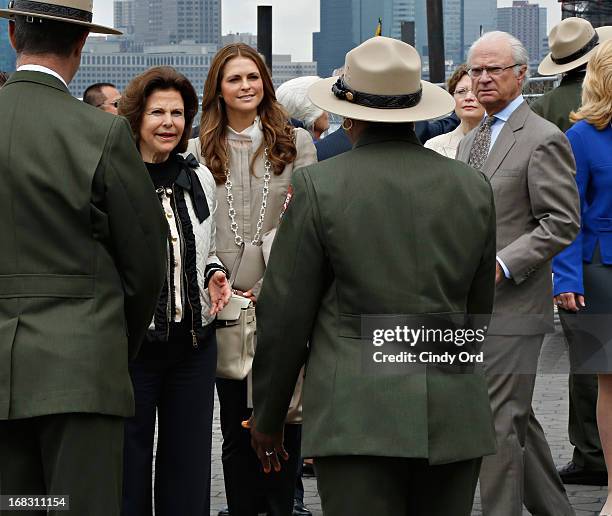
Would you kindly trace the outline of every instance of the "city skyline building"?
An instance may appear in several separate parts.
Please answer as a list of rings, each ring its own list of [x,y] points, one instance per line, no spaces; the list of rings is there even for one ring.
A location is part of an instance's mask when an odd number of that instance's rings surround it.
[[[122,40],[114,38],[89,37],[83,50],[80,68],[68,88],[73,96],[81,98],[86,88],[93,83],[102,82],[112,82],[121,92],[133,78],[154,66],[171,66],[184,75],[191,81],[198,95],[202,93],[211,62],[218,49],[216,45],[181,44],[175,45],[148,46],[139,51],[126,51]],[[316,63],[311,61],[293,61],[291,55],[283,54],[273,54],[272,79],[275,88],[287,80],[306,75],[316,75],[317,70]],[[255,35],[242,33],[243,38],[252,41]]]
[[[221,42],[221,0],[115,0],[115,22],[125,23],[129,26],[133,26],[133,42],[139,46],[154,46],[190,43],[205,45],[211,44],[219,46]],[[130,8],[129,3],[134,3]]]
[[[8,34],[8,20],[0,17],[0,71],[11,72],[15,70],[16,60],[15,52],[10,44]],[[0,0],[0,8],[7,8],[9,0]]]
[[[221,21],[220,0],[163,0],[163,6],[161,0],[114,0],[114,25],[124,32],[123,36],[89,37],[82,52],[80,69],[70,85],[70,92],[79,98],[88,86],[97,82],[112,82],[122,91],[135,76],[154,66],[172,66],[189,79],[200,96],[201,95],[212,59],[222,44],[241,41],[256,48],[257,36],[250,33],[240,33],[215,36]],[[275,87],[290,79],[305,75],[316,75],[316,63],[309,61],[293,61],[290,54],[274,54],[272,61],[272,78]],[[184,26],[185,31],[170,36],[163,31],[173,27],[176,20],[168,20],[164,13],[169,4],[197,4],[201,7],[193,18],[193,24]],[[216,24],[209,24],[208,29],[204,30],[197,18],[206,9],[217,9]],[[199,43],[198,39],[206,39],[205,30],[209,30],[209,43]],[[155,26],[161,33],[153,34]],[[178,8],[178,20],[182,15]],[[145,11],[148,17],[142,18]]]
[[[247,32],[243,33],[230,33],[222,36],[222,46],[229,45],[227,44],[242,43],[247,44],[253,48],[257,49],[257,35]]]
[[[464,0],[463,9],[463,53],[461,62],[465,61],[470,47],[480,36],[486,32],[497,30],[497,2],[494,0]]]
[[[547,9],[536,4],[531,4],[526,0],[514,0],[511,7],[498,8],[498,30],[508,32],[520,40],[528,51],[530,63],[530,68],[537,68],[537,66],[547,51]]]
[[[318,75],[322,77],[330,77],[335,69],[343,66],[346,53],[356,45],[353,40],[352,27],[347,27],[348,16],[352,9],[353,0],[320,0],[320,31],[313,33],[313,59],[317,64]]]
[[[392,16],[391,27],[389,36],[397,39],[401,39],[402,34],[401,30],[402,22],[414,22],[415,18],[415,0],[393,0],[392,11]]]
[[[335,68],[343,66],[346,53],[374,35],[378,25],[378,19],[382,20],[382,35],[395,38],[401,40],[401,26],[403,21],[415,21],[415,4],[421,2],[414,0],[320,0],[320,31],[313,33],[313,60],[318,64],[318,72],[320,76],[330,76]]]
[[[414,22],[415,47],[423,58],[425,71],[427,70],[426,61],[428,54],[427,11],[426,0],[320,0],[320,31],[313,33],[313,60],[317,62],[319,75],[330,76],[334,69],[343,65],[345,53],[374,35],[379,16],[382,20],[382,35],[400,39],[402,22],[407,21]],[[443,0],[443,13],[445,56],[449,70],[464,61],[470,46],[482,33],[497,29],[497,0]]]
[[[483,33],[497,29],[497,0],[443,0],[443,20],[445,59],[450,65],[451,70],[459,64],[465,62],[470,45]],[[428,56],[428,42],[426,1],[416,2],[415,17],[415,46],[423,57]]]
[[[148,46],[142,51],[125,51],[121,40],[101,37],[90,37],[85,44],[81,58],[81,64],[77,73],[69,85],[69,90],[73,96],[81,98],[86,88],[93,83],[102,82],[112,82],[121,92],[134,77],[155,66],[171,66],[184,75],[191,81],[197,93],[201,95],[211,61],[217,50],[217,45],[201,45],[191,44]]]
[[[136,0],[114,0],[113,5],[113,27],[123,32],[123,39],[133,40],[135,31],[135,14]]]

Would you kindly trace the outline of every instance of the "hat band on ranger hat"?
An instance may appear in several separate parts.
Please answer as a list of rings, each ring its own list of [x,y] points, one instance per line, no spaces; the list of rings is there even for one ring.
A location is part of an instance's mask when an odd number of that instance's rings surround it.
[[[11,0],[7,9],[26,12],[34,16],[37,14],[62,18],[69,19],[82,22],[91,23],[94,15],[91,12],[70,7],[28,0]]]
[[[341,76],[332,87],[332,91],[337,98],[366,107],[381,109],[402,109],[414,107],[420,102],[422,95],[422,86],[417,92],[405,95],[383,95],[363,93],[352,89],[347,85]]]
[[[566,64],[576,60],[584,56],[598,45],[599,41],[599,36],[596,31],[593,38],[584,46],[574,53],[568,56],[561,58],[555,58],[551,53],[551,59],[555,64],[560,65]]]

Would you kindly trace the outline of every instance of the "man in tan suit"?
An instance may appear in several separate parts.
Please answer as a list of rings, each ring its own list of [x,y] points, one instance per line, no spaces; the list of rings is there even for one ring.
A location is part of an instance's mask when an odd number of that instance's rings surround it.
[[[572,242],[579,228],[579,202],[574,178],[575,164],[568,141],[557,127],[533,113],[520,93],[527,73],[528,55],[523,45],[508,33],[492,32],[484,35],[473,44],[468,55],[472,88],[487,112],[483,122],[461,141],[457,157],[484,172],[491,182],[496,205],[497,227],[497,252],[496,293],[493,318],[485,346],[485,366],[494,416],[498,450],[496,455],[484,458],[480,477],[483,512],[485,516],[521,516],[523,502],[531,513],[540,516],[566,516],[574,514],[556,470],[543,431],[534,414],[531,405],[539,355],[544,335],[553,328],[551,270],[550,259]]]

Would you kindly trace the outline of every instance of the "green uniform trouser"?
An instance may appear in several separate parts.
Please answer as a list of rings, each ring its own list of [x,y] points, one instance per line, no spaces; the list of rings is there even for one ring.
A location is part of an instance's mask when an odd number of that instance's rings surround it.
[[[124,419],[120,417],[77,413],[51,415],[32,418],[0,421],[0,495],[68,495],[70,511],[51,511],[47,514],[55,516],[119,516],[121,511],[122,483],[122,468]],[[1,511],[3,515],[35,516],[46,515],[46,511]]]
[[[324,516],[470,516],[481,463],[481,458],[448,464],[431,466],[425,459],[418,459],[368,456],[334,456],[315,458],[318,487]]]

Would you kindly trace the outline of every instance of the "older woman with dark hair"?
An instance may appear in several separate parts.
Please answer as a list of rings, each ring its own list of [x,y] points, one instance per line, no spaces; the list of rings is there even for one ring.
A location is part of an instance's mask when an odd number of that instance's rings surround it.
[[[168,272],[149,331],[137,357],[130,365],[136,404],[135,416],[126,421],[123,516],[152,515],[152,462],[156,411],[159,425],[155,475],[155,512],[156,516],[210,514],[210,473],[216,346],[213,320],[229,299],[230,291],[224,268],[216,256],[214,215],[216,210],[215,183],[210,171],[190,155],[186,159],[179,154],[186,150],[190,127],[198,108],[198,99],[193,87],[185,77],[170,67],[156,67],[132,79],[121,100],[118,112],[128,119],[139,150],[153,181],[169,226],[169,235],[167,248]]]
[[[459,143],[464,136],[470,131],[477,126],[484,116],[484,109],[480,104],[472,91],[471,79],[468,74],[468,68],[466,64],[461,64],[453,73],[449,79],[447,85],[448,91],[453,97],[455,101],[455,113],[461,121],[460,125],[451,132],[437,136],[426,141],[424,146],[433,150],[447,157],[455,158]]]

